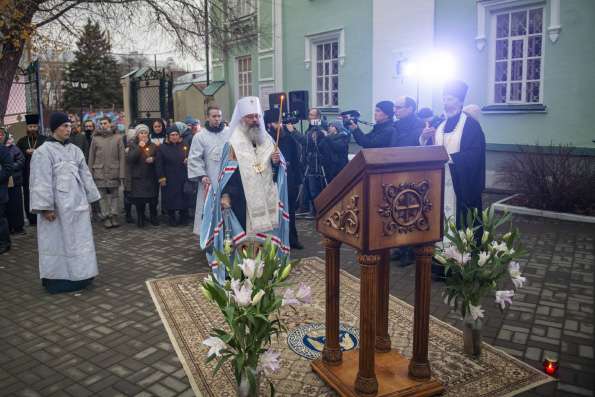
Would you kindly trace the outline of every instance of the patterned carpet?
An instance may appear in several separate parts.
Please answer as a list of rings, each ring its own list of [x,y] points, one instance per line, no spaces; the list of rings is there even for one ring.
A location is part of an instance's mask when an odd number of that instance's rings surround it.
[[[230,368],[226,367],[214,377],[212,373],[215,363],[205,364],[207,348],[201,344],[214,326],[222,327],[223,319],[216,306],[207,302],[198,287],[205,274],[184,275],[146,281],[148,287],[163,322],[197,396],[235,396],[234,378]],[[480,359],[471,359],[462,354],[462,332],[432,317],[430,321],[430,336],[429,355],[433,375],[446,386],[445,396],[511,396],[554,380],[539,371],[497,349],[485,344]],[[284,336],[273,342],[273,349],[281,352],[281,369],[271,377],[278,396],[319,396],[336,394],[310,369],[310,361],[288,346],[288,338]],[[318,258],[309,258],[301,261],[294,271],[291,280],[297,283],[302,281],[313,287],[313,301],[311,305],[298,307],[297,314],[290,309],[284,310],[282,315],[289,332],[305,324],[318,324],[324,322],[324,305],[325,291],[324,262]],[[411,357],[413,308],[402,301],[390,296],[389,331],[394,349],[407,357]],[[347,329],[357,329],[359,321],[359,280],[341,271],[341,321]],[[268,382],[262,382],[263,395],[269,395],[265,392]]]

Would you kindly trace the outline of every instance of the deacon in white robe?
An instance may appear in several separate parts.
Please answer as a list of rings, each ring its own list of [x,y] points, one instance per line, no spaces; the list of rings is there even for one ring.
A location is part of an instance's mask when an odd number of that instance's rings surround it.
[[[43,285],[50,293],[71,292],[86,288],[98,273],[96,255],[90,216],[90,203],[100,200],[100,195],[87,166],[83,152],[69,141],[71,126],[67,115],[63,113],[53,113],[50,119],[50,125],[53,135],[34,152],[31,163],[30,186],[30,203],[31,211],[37,214],[37,229],[40,277]]]
[[[208,191],[209,187],[216,189],[218,184],[218,177],[221,160],[222,151],[225,144],[229,139],[231,131],[222,121],[222,113],[219,107],[214,106],[210,106],[207,111],[207,120],[203,128],[197,133],[193,137],[188,159],[188,176],[189,180],[199,183],[193,231],[196,235],[200,236],[200,226],[202,221],[205,198]]]

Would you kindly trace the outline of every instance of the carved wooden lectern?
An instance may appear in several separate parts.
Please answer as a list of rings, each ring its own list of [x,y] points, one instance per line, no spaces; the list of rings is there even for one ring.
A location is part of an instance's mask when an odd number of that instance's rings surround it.
[[[371,149],[362,149],[320,194],[315,201],[317,212],[317,230],[326,237],[326,339],[321,359],[312,362],[313,370],[342,396],[431,396],[445,391],[442,385],[432,378],[428,357],[429,313],[433,243],[442,240],[444,172],[444,165],[449,158],[442,146]],[[389,249],[402,246],[414,246],[416,255],[416,276],[412,359],[408,360],[392,349],[388,330],[389,278]],[[339,251],[342,242],[357,249],[360,268],[360,339],[359,350],[342,353],[339,344],[339,281],[340,262]]]

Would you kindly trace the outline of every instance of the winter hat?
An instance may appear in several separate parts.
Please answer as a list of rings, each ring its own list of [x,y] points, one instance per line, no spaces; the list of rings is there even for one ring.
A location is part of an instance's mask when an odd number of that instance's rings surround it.
[[[168,136],[172,133],[175,132],[179,134],[180,132],[177,126],[174,124],[166,129],[166,133]]]
[[[135,135],[137,135],[142,131],[146,131],[147,133],[151,132],[149,131],[149,127],[145,124],[139,124],[135,127],[134,132],[135,130]]]
[[[187,116],[184,120],[183,122],[188,125],[190,126],[194,126],[200,124],[200,122],[199,120],[194,118],[191,116]]]
[[[55,112],[51,114],[50,119],[50,129],[52,132],[54,131],[63,124],[69,122],[70,122],[70,120],[67,114],[62,112]]]
[[[453,80],[446,83],[443,90],[443,95],[451,95],[459,99],[461,103],[464,102],[468,89],[468,85],[460,80]]]
[[[386,101],[377,102],[376,107],[379,109],[384,113],[391,119],[394,115],[394,103],[391,101],[386,100]]]

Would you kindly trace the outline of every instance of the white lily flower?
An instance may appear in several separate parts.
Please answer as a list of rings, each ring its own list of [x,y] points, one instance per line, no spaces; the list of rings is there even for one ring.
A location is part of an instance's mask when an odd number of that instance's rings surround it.
[[[508,251],[508,248],[505,242],[498,243],[497,241],[493,241],[491,244],[491,248],[498,254],[499,253],[503,253]]]
[[[265,294],[265,290],[261,290],[257,292],[257,293],[252,299],[251,304],[253,305],[257,305],[262,299]]]
[[[232,280],[232,288],[234,291],[233,297],[236,303],[240,306],[247,306],[251,304],[252,298],[251,299],[253,289],[252,284],[249,280],[246,280],[240,288],[238,285],[239,283],[234,284]]]
[[[220,351],[226,348],[226,344],[219,337],[215,337],[211,336],[203,341],[202,343],[210,348],[207,354],[209,357],[214,354],[218,357],[222,356],[221,355]]]
[[[447,258],[448,258],[452,259],[456,261],[461,265],[463,265],[468,262],[471,258],[470,254],[467,253],[463,254],[458,250],[456,246],[452,245],[450,246],[444,250],[443,255]]]
[[[484,311],[485,310],[481,309],[481,305],[476,306],[469,304],[468,307],[470,315],[472,316],[473,320],[477,320],[484,317]]]
[[[511,279],[516,289],[522,288],[523,286],[526,282],[526,278],[521,276],[517,276],[519,277],[512,277]]]
[[[520,269],[520,265],[519,263],[515,261],[511,261],[509,264],[509,273],[512,279],[513,278],[520,277],[521,275]]]
[[[253,280],[262,276],[264,268],[264,263],[261,261],[256,261],[252,259],[244,259],[242,263],[239,265],[245,277],[251,280]]]
[[[490,257],[490,253],[488,252],[483,251],[479,253],[478,264],[479,267],[481,267],[485,265],[489,259]]]
[[[285,290],[282,300],[282,305],[299,305],[300,303],[297,298],[296,299],[295,293],[293,290],[289,288]]]
[[[512,247],[508,252],[508,256],[509,254],[510,256],[514,255],[515,251]]]
[[[295,295],[296,297],[301,303],[310,304],[312,300],[312,294],[311,287],[307,285],[302,282],[303,283],[300,283],[299,287]]]
[[[269,349],[261,355],[259,365],[263,370],[268,377],[272,373],[276,372],[280,367],[279,359],[281,354]]]
[[[507,241],[511,238],[512,235],[511,232],[507,232],[503,237],[504,240]]]
[[[506,308],[506,304],[512,304],[512,298],[515,294],[514,291],[510,290],[504,290],[500,291],[496,291],[495,296],[495,302],[500,305],[501,309],[505,309]]]
[[[460,238],[463,242],[466,242],[467,241],[467,237],[465,231],[461,230],[460,229],[458,233]]]

